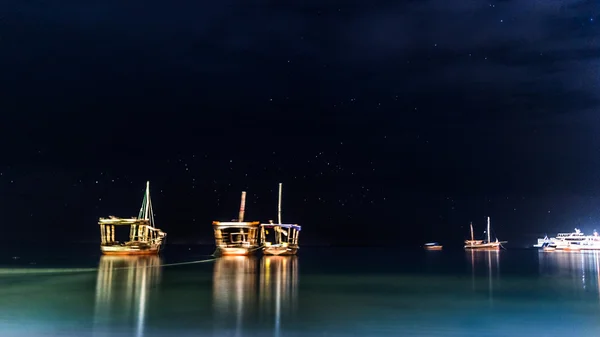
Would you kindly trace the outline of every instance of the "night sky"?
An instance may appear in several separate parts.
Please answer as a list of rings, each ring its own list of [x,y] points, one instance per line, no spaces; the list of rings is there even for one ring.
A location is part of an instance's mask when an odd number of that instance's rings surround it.
[[[460,245],[472,220],[480,233],[488,215],[500,239],[515,242],[580,227],[585,233],[600,227],[600,73],[600,4],[596,1],[549,0],[513,1],[199,1],[38,1],[8,0],[0,4],[0,215],[3,241],[27,241],[49,238],[99,242],[98,216],[136,216],[139,209],[146,180],[150,180],[157,225],[169,234],[169,243],[212,242],[211,221],[236,219],[241,191],[248,191],[246,220],[276,219],[277,183],[284,183],[283,221],[302,224],[301,244],[346,243],[418,244],[433,240]]]

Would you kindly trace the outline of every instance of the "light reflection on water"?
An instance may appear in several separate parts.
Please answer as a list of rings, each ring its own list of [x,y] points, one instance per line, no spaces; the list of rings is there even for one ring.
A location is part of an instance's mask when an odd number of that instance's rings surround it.
[[[251,310],[256,304],[256,296],[258,284],[257,280],[258,262],[255,257],[232,256],[230,257],[223,257],[215,261],[213,276],[213,305],[215,318],[214,325],[216,330],[234,329],[236,336],[240,336],[244,328],[244,317],[246,313],[251,314]]]
[[[594,292],[600,300],[600,252],[596,251],[582,251],[578,252],[560,251],[555,251],[547,252],[539,251],[539,271],[541,275],[555,279],[570,280],[573,288],[578,289],[584,292]]]
[[[476,279],[476,271],[483,271],[487,277],[487,282],[488,298],[490,305],[493,305],[494,291],[494,279],[500,278],[500,258],[501,250],[466,250],[467,256],[470,261],[472,284],[473,292],[478,290]]]
[[[273,330],[273,336],[279,336],[283,318],[293,315],[297,297],[298,275],[298,269],[297,256],[285,256],[278,257],[266,256],[261,258],[253,257],[224,257],[215,261],[213,277],[213,306],[215,317],[213,324],[215,336],[228,330],[235,336],[242,336],[244,332],[253,329],[258,324],[265,326],[272,325],[269,330]]]
[[[387,255],[364,251],[342,254],[333,251],[298,257],[227,257],[205,264],[162,267],[160,257],[101,257],[97,272],[34,275],[0,272],[0,336],[75,336],[79,337],[130,336],[140,337],[189,336],[385,336],[551,336],[559,335],[598,336],[600,311],[599,253],[516,251],[457,251]]]
[[[279,337],[281,332],[282,317],[291,316],[295,314],[297,307],[298,265],[296,256],[264,256],[261,261],[260,284],[260,306],[262,317],[272,317],[274,321],[273,336]]]
[[[161,258],[157,256],[101,256],[97,277],[95,299],[94,322],[94,336],[110,336],[117,332],[132,331],[134,336],[139,337],[144,336],[145,320],[149,299],[152,294],[151,290],[159,285],[161,273]]]

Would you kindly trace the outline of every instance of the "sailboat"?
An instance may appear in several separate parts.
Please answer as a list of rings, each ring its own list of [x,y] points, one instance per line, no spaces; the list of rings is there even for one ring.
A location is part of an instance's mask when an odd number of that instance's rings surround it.
[[[242,193],[238,220],[229,222],[213,221],[213,225],[216,247],[215,256],[234,255],[249,255],[259,249],[258,238],[258,229],[260,222],[256,221],[252,222],[244,222],[244,218],[246,197],[246,193],[244,190]]]
[[[261,240],[263,244],[263,254],[268,255],[295,255],[299,249],[298,242],[298,237],[301,230],[301,226],[294,224],[282,224],[281,215],[282,189],[282,183],[279,183],[278,204],[278,223],[274,224],[272,220],[267,224],[261,224]],[[270,242],[266,241],[266,236],[270,228],[274,233],[274,242]]]
[[[101,252],[106,255],[139,255],[158,254],[166,237],[166,233],[155,227],[154,217],[150,195],[149,181],[147,182],[146,189],[138,217],[126,218],[120,218],[113,216],[109,216],[109,218],[100,218],[99,220],[101,239]],[[115,239],[115,226],[129,226],[129,240],[124,242],[120,242]]]
[[[487,240],[475,240],[474,235],[473,226],[471,222],[470,227],[471,240],[465,240],[465,244],[464,249],[481,249],[483,250],[488,249],[499,249],[502,244],[508,241],[500,241],[496,238],[494,242],[491,241],[490,224],[490,217],[487,217]]]

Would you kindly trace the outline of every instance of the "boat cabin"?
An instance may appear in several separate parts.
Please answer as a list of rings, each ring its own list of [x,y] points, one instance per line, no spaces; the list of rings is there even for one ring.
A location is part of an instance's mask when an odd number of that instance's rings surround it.
[[[274,224],[272,220],[270,223],[261,225],[261,241],[264,247],[267,248],[272,246],[293,247],[297,248],[298,244],[298,240],[299,234],[301,230],[301,226],[293,224]]]
[[[151,226],[150,220],[134,218],[120,218],[111,216],[108,218],[100,218],[99,222],[101,237],[101,249],[104,254],[111,255],[127,255],[150,254],[157,254],[167,234],[160,230]],[[128,240],[119,241],[116,235],[116,228],[122,226],[129,226],[129,233]]]
[[[213,221],[213,226],[216,248],[256,248],[259,246],[258,233],[259,222],[236,222],[238,221],[227,222]]]

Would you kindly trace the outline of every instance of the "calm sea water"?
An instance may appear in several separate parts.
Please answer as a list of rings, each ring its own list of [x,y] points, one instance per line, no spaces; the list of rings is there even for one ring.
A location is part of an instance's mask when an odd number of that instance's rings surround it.
[[[297,257],[230,257],[202,263],[171,265],[179,262],[209,259],[210,248],[166,249],[163,257],[100,257],[94,249],[77,253],[59,252],[22,256],[2,250],[0,274],[0,336],[479,336],[600,336],[600,253],[546,253],[535,250],[509,250],[497,252],[442,251],[438,252],[414,251],[396,252],[392,249],[343,249],[303,248]]]

